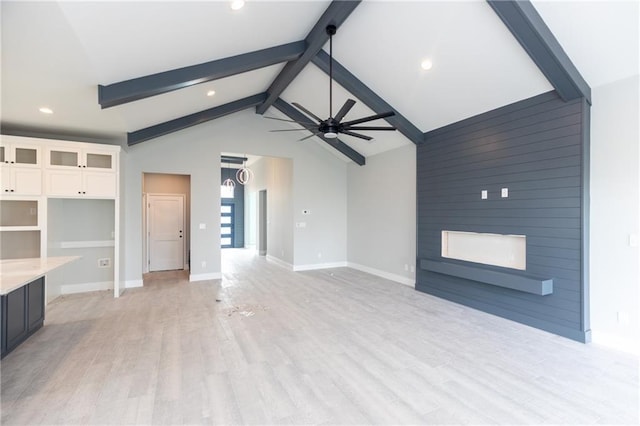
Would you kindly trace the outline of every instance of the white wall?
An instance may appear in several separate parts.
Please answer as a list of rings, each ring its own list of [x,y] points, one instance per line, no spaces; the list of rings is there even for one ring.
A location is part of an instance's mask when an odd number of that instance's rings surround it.
[[[250,166],[254,173],[254,179],[245,187],[245,198],[252,198],[257,200],[259,190],[267,190],[267,256],[276,258],[292,267],[294,262],[293,183],[293,167],[291,159],[263,157]],[[256,209],[255,214],[249,215],[253,220],[257,220],[257,203],[250,208]],[[250,203],[246,203],[247,209]],[[254,242],[257,237],[253,236]]]
[[[639,307],[640,289],[639,252],[637,244],[629,240],[639,238],[640,200],[639,100],[640,90],[639,77],[637,76],[592,89],[591,140],[591,200],[590,209],[591,230],[590,234],[591,324],[593,341],[604,343],[640,353],[640,320]]]
[[[293,232],[294,245],[293,264],[318,264],[317,249],[323,250],[322,262],[346,262],[346,163],[313,141],[297,142],[298,137],[280,133],[270,133],[274,125],[249,109],[130,147],[124,157],[123,166],[127,184],[122,197],[125,212],[123,225],[124,279],[128,282],[139,282],[142,274],[142,173],[166,173],[191,175],[191,279],[196,280],[220,277],[219,219],[220,193],[220,152],[239,152],[261,156],[289,158],[293,160],[293,205],[294,217],[304,208],[314,209],[314,223],[311,227]],[[200,224],[204,224],[207,229],[200,229]]]
[[[349,266],[376,274],[411,286],[415,285],[416,240],[416,145],[410,145],[367,158],[367,164],[363,167],[353,164],[348,166],[348,258]]]

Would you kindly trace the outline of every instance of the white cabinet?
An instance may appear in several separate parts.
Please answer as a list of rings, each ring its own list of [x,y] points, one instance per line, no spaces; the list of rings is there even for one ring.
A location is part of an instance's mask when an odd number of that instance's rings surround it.
[[[42,194],[42,176],[41,147],[36,145],[31,145],[23,143],[15,142],[15,137],[3,136],[0,142],[0,194],[5,195],[38,195]]]
[[[82,197],[115,198],[117,194],[117,177],[118,163],[117,153],[120,147],[97,147],[90,144],[70,144],[66,145],[58,145],[49,147],[46,152],[46,173],[45,177],[46,187],[46,195],[52,197]]]
[[[38,169],[15,167],[1,167],[0,188],[3,195],[40,195],[42,192],[42,171]]]
[[[48,196],[78,196],[108,198],[115,198],[117,191],[117,181],[115,173],[95,172],[84,170],[47,170],[47,174],[46,178],[47,186],[46,191]]]
[[[67,169],[76,168],[100,171],[111,172],[116,171],[116,163],[115,152],[105,150],[98,148],[79,148],[64,146],[66,147],[52,147],[47,150],[47,167],[53,169]]]

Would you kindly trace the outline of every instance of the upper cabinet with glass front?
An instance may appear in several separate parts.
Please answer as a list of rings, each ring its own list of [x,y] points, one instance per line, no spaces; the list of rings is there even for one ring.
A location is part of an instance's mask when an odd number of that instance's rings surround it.
[[[69,146],[57,146],[47,149],[47,167],[52,168],[70,169],[73,168],[88,169],[98,171],[116,171],[116,151],[97,148],[77,148]]]
[[[39,146],[16,142],[16,139],[8,136],[3,136],[0,142],[0,164],[7,166],[9,165],[21,167],[41,168],[41,161],[40,157],[41,149]]]
[[[23,138],[3,135],[0,139],[0,195],[40,195],[42,192],[42,166],[41,155],[42,149],[39,144],[33,144]]]

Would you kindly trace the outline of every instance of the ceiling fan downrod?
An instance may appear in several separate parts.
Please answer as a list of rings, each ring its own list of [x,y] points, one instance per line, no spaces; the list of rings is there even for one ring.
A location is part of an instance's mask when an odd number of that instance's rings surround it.
[[[333,59],[332,50],[332,39],[335,34],[337,29],[335,25],[330,24],[326,27],[326,31],[329,36],[329,44],[330,44],[329,48],[330,52],[329,71],[329,107],[330,111],[329,112],[329,117],[333,119],[332,108],[332,87],[333,83],[332,66],[333,62],[332,57]]]

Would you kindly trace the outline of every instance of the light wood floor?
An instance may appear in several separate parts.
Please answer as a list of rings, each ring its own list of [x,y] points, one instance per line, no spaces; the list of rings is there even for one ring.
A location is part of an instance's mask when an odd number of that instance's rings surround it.
[[[109,291],[63,297],[48,306],[46,326],[2,361],[2,424],[526,424],[638,424],[638,360],[592,345],[585,345],[422,294],[411,288],[346,268],[300,273],[290,272],[242,249],[224,252],[224,280],[189,283],[183,273],[150,274],[144,288],[127,291],[123,298],[113,299]]]

